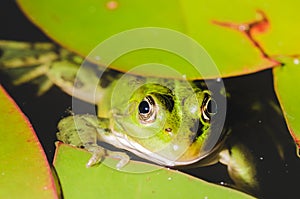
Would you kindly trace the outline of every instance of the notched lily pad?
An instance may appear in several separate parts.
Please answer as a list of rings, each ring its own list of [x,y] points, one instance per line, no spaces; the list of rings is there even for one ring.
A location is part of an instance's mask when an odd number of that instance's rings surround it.
[[[236,1],[228,3],[228,1],[199,1],[195,0],[179,1],[166,0],[162,1],[157,0],[147,1],[111,0],[113,1],[101,0],[92,0],[82,1],[64,0],[66,1],[54,0],[50,1],[44,0],[37,1],[25,0],[18,0],[19,5],[26,15],[51,38],[63,46],[83,56],[87,56],[96,46],[105,40],[118,33],[131,29],[145,27],[157,27],[166,28],[178,31],[187,35],[202,45],[207,52],[216,64],[222,77],[226,77],[251,73],[276,66],[274,62],[264,58],[261,54],[245,36],[239,32],[215,25],[214,21],[222,21],[236,23],[244,23],[254,21],[261,17],[257,15],[257,10],[261,9],[268,15],[269,11],[273,13],[273,1]],[[193,70],[190,71],[188,65],[183,61],[178,64],[177,58],[156,53],[154,57],[148,55],[149,51],[146,49],[143,51],[117,60],[110,67],[122,71],[128,71],[133,68],[142,63],[161,63],[166,64],[177,71],[185,70],[185,74],[188,79],[205,78],[211,78],[217,76],[209,74],[202,76],[200,74],[195,75]],[[293,5],[293,0],[288,0],[285,4]],[[149,70],[139,72],[143,75]],[[206,67],[205,63],[200,67]],[[176,45],[176,40],[172,43]],[[281,20],[277,18],[274,20]]]
[[[246,194],[224,187],[215,185],[179,172],[162,168],[152,165],[131,161],[128,166],[132,169],[134,168],[138,169],[147,167],[151,172],[140,173],[124,172],[111,168],[102,163],[98,166],[90,168],[86,168],[86,163],[90,157],[90,154],[84,151],[58,142],[54,163],[56,169],[64,192],[64,199],[73,198],[71,199],[82,198],[124,198],[184,198],[188,196],[190,198],[240,198],[254,198]],[[118,161],[110,159],[109,161],[115,165]]]

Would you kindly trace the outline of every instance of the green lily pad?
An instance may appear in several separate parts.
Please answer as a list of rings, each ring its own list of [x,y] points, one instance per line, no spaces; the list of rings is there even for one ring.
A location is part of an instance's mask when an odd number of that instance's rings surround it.
[[[284,116],[287,122],[290,132],[299,148],[300,148],[300,108],[299,104],[300,100],[299,89],[299,81],[300,67],[299,58],[288,57],[284,57],[280,59],[286,65],[273,69],[275,90],[282,108],[283,108],[284,112]]]
[[[47,199],[54,198],[58,198],[57,195],[54,180],[44,152],[34,132],[27,119],[0,85],[0,129],[1,136],[0,147],[0,158],[1,156],[0,173],[1,176],[0,181],[0,198],[43,198]]]
[[[132,173],[119,171],[102,164],[98,166],[90,168],[86,168],[86,163],[90,157],[90,154],[85,151],[78,149],[72,147],[64,144],[58,143],[54,163],[56,169],[59,177],[64,194],[64,198],[70,198],[74,199],[79,198],[120,198],[175,198],[230,198],[232,199],[237,198],[253,198],[253,197],[226,187],[218,186],[192,177],[179,172],[147,164],[134,162],[132,160],[127,167],[135,168],[146,167],[152,170],[151,172],[141,173]],[[112,162],[117,163],[117,161],[111,159]]]
[[[278,64],[262,56],[260,51],[253,45],[245,35],[238,31],[216,25],[214,21],[238,23],[252,22],[258,19],[257,10],[261,9],[265,11],[266,15],[270,12],[272,13],[280,7],[278,4],[273,5],[273,1],[230,1],[199,1],[195,0],[179,1],[166,0],[164,1],[154,0],[150,1],[108,0],[97,0],[77,1],[67,0],[63,1],[57,0],[48,1],[44,0],[37,1],[27,0],[18,0],[19,5],[28,17],[49,36],[63,46],[78,53],[83,56],[87,56],[98,44],[118,33],[131,29],[145,27],[157,27],[166,28],[178,31],[187,35],[203,46],[212,59],[217,65],[222,77],[226,77],[250,73],[276,66]],[[195,73],[194,68],[179,55],[173,55],[172,52],[163,53],[147,48],[140,50],[129,52],[118,59],[109,66],[122,71],[128,71],[138,65],[148,63],[159,63],[167,65],[183,74],[190,79],[215,77],[219,75],[215,73],[202,75]],[[201,62],[203,58],[202,55],[195,55],[200,57],[200,67],[207,68],[206,61]],[[284,3],[291,6],[291,9],[297,9],[293,4],[294,0],[289,0]],[[151,70],[139,71],[143,75]],[[189,47],[185,47],[186,51],[194,52]],[[159,37],[162,42],[169,37]],[[177,40],[173,38],[173,45],[182,45],[176,44]],[[162,74],[168,76],[163,69]],[[121,47],[123,42],[118,42]],[[280,25],[286,21],[280,21]],[[101,59],[97,62],[101,64]],[[161,69],[155,68],[156,71]],[[273,19],[269,20],[273,23]]]

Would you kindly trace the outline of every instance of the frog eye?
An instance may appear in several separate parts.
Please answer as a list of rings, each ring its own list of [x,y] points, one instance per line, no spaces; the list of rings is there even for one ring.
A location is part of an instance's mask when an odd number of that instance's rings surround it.
[[[202,108],[201,106],[202,116],[203,118],[206,122],[210,120],[212,116],[216,114],[217,112],[217,105],[216,101],[209,96],[206,96],[203,101]]]
[[[151,96],[147,96],[139,103],[138,110],[139,114],[139,118],[142,123],[150,123],[154,121],[156,117],[156,106],[154,101],[152,97]]]

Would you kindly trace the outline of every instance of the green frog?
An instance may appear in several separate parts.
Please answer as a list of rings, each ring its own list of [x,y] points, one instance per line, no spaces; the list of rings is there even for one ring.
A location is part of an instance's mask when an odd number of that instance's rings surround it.
[[[88,164],[90,166],[100,161],[103,152],[93,152],[102,150],[97,144],[97,140],[103,141],[113,145],[119,148],[125,149],[141,157],[152,161],[160,165],[169,166],[188,165],[197,162],[202,159],[210,153],[207,146],[207,140],[213,137],[210,127],[210,120],[217,111],[216,104],[208,90],[202,90],[195,86],[190,86],[185,82],[178,80],[166,80],[154,78],[143,78],[130,75],[122,79],[121,84],[115,85],[114,96],[108,117],[98,117],[94,115],[76,115],[63,119],[58,126],[59,131],[57,135],[58,139],[64,142],[77,146],[82,146],[94,154]],[[81,142],[74,141],[72,136],[71,140],[69,136],[77,133],[75,127],[80,129],[77,134]],[[123,166],[123,157],[119,166]],[[102,103],[98,105],[100,110]],[[128,96],[125,94],[133,92]]]
[[[211,136],[218,144],[220,136],[216,136],[210,127],[212,118],[217,112],[217,105],[210,91],[206,88],[201,88],[194,83],[181,79],[167,79],[152,77],[143,77],[120,73],[110,70],[105,71],[102,75],[104,77],[99,78],[95,69],[88,67],[81,67],[79,72],[80,57],[62,48],[57,49],[60,53],[49,55],[55,47],[50,44],[32,44],[3,41],[2,47],[5,53],[1,61],[4,67],[30,66],[38,65],[30,74],[26,73],[14,81],[18,84],[35,78],[46,73],[49,82],[58,86],[64,91],[78,98],[98,105],[98,115],[75,115],[62,119],[58,125],[57,138],[61,141],[79,147],[83,147],[94,154],[86,166],[91,166],[98,163],[105,155],[119,156],[121,160],[117,166],[119,168],[125,165],[129,160],[128,155],[110,152],[97,145],[97,141],[103,141],[119,148],[125,149],[141,157],[161,165],[170,166],[190,165],[203,159],[215,150],[211,150]],[[20,65],[20,56],[25,48],[31,48],[25,59]],[[46,86],[50,83],[45,83],[40,86],[41,94]]]
[[[101,71],[96,67],[79,67],[83,60],[80,56],[50,43],[35,43],[0,41],[1,55],[0,59],[1,69],[6,71],[13,76],[16,85],[46,76],[43,80],[38,82],[39,88],[38,94],[43,94],[54,84],[70,95],[98,106],[97,114],[73,114],[61,120],[58,125],[57,139],[63,142],[83,149],[87,149],[92,155],[86,166],[90,167],[99,163],[107,156],[111,156],[120,160],[116,166],[119,169],[126,165],[130,159],[126,153],[110,150],[97,144],[99,141],[107,143],[119,148],[127,150],[140,157],[160,165],[174,168],[186,166],[203,166],[215,164],[219,162],[227,166],[229,175],[237,188],[250,193],[256,193],[259,188],[255,162],[255,158],[248,148],[231,138],[231,129],[218,123],[220,112],[224,111],[215,97],[216,93],[211,93],[204,81],[188,81],[184,79],[166,79],[154,77],[145,77],[126,74],[111,70]],[[14,76],[16,68],[24,70]],[[226,97],[225,92],[220,90],[221,96]]]

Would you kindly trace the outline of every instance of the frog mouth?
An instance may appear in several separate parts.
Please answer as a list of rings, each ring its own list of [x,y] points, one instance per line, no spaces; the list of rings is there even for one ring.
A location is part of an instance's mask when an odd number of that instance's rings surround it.
[[[126,133],[121,133],[117,131],[112,128],[111,135],[106,138],[103,139],[108,143],[109,143],[118,148],[126,150],[146,160],[150,161],[159,165],[171,167],[187,165],[192,164],[199,161],[204,156],[200,156],[196,158],[186,161],[188,160],[183,160],[179,159],[184,155],[184,153],[175,158],[173,157],[169,157],[162,152],[161,153],[152,151],[143,146],[128,135]],[[126,129],[118,119],[115,119],[115,125],[124,132],[126,131]]]
[[[185,155],[183,154],[177,158],[172,158],[164,156],[162,154],[154,152],[142,146],[142,145],[135,141],[125,134],[119,133],[114,131],[112,132],[117,142],[115,146],[119,148],[127,150],[144,159],[155,163],[164,166],[172,167],[179,166],[189,165],[197,162],[204,158],[204,156],[200,156],[194,159],[188,161],[184,160],[180,160],[182,155],[183,156]]]

